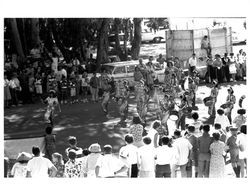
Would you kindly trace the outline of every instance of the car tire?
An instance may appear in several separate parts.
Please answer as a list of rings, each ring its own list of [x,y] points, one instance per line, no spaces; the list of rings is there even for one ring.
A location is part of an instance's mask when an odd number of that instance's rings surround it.
[[[159,37],[155,37],[153,40],[154,43],[160,43],[161,42],[161,38]]]

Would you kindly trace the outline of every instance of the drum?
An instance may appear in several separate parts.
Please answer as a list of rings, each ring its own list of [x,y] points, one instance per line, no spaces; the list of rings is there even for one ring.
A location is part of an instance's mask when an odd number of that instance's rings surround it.
[[[214,102],[212,97],[210,96],[205,98],[204,97],[203,101],[206,107],[207,105],[208,107],[212,105]]]
[[[175,121],[177,121],[179,117],[179,112],[177,110],[174,110],[170,111],[170,117],[169,115],[170,120]]]

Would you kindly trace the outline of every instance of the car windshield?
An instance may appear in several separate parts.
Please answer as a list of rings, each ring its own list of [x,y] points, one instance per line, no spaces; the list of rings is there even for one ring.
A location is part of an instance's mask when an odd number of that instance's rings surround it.
[[[113,72],[114,68],[114,66],[106,65],[105,65],[102,67],[104,71],[105,69],[107,73],[111,74]]]

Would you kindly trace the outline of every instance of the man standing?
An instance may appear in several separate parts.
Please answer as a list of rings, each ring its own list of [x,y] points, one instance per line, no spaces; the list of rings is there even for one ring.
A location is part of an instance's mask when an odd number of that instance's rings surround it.
[[[94,72],[93,76],[90,80],[90,88],[92,96],[92,101],[94,102],[98,102],[98,94],[99,82],[99,78],[96,77],[96,73]]]
[[[202,40],[201,45],[201,49],[205,49],[207,53],[207,57],[209,55],[211,55],[211,48],[210,43],[208,39],[208,37],[209,36],[205,35]]]
[[[34,156],[28,163],[27,166],[27,177],[42,178],[50,177],[49,176],[48,172],[51,171],[51,177],[54,177],[56,174],[57,170],[56,168],[49,159],[42,157],[40,152],[40,148],[33,145],[32,152]]]
[[[174,133],[175,140],[174,141],[173,146],[177,152],[178,154],[178,156],[176,164],[173,165],[172,173],[172,177],[176,177],[176,171],[178,167],[180,167],[181,175],[181,177],[187,177],[187,170],[186,172],[187,165],[190,160],[191,156],[191,151],[193,146],[190,143],[187,139],[181,136],[181,132],[178,130],[177,129]]]
[[[192,75],[194,70],[196,69],[197,63],[197,58],[195,53],[194,53],[193,52],[192,57],[189,58],[188,63],[191,76]]]

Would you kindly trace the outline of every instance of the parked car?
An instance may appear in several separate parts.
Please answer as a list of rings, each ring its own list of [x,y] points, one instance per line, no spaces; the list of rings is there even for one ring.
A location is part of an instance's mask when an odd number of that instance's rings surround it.
[[[145,29],[141,32],[142,42],[147,42],[160,43],[161,41],[165,41],[165,31],[167,30],[160,30],[156,31],[147,29]]]

